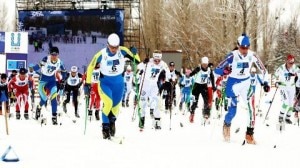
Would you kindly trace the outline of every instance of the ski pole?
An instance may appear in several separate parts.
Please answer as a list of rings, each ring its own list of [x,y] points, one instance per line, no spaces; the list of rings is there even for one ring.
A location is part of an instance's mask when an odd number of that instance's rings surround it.
[[[263,123],[265,123],[265,121],[267,118],[270,110],[273,103],[273,101],[276,95],[278,88],[277,86],[276,89],[272,99],[270,103],[270,105],[267,112],[265,117]]]
[[[84,132],[84,136],[86,133],[87,121],[88,111],[89,101],[89,97],[87,94],[85,97],[86,101],[85,114],[85,121]]]

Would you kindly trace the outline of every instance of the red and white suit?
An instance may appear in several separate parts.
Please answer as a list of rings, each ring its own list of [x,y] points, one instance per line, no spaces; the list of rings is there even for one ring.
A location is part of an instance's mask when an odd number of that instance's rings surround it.
[[[21,101],[23,100],[25,105],[25,112],[28,112],[29,102],[28,104],[29,87],[29,83],[30,81],[33,85],[33,87],[35,86],[34,83],[34,81],[31,76],[27,75],[20,75],[18,74],[9,81],[9,92],[14,91],[17,100],[16,105],[16,112],[20,112]]]

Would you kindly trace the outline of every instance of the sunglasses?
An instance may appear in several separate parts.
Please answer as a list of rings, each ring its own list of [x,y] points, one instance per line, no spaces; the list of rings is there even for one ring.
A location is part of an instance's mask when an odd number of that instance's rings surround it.
[[[159,63],[161,61],[157,59],[153,61],[156,63]]]
[[[57,56],[59,54],[55,53],[50,53],[51,56]]]
[[[294,61],[290,62],[287,63],[289,64],[294,64]]]

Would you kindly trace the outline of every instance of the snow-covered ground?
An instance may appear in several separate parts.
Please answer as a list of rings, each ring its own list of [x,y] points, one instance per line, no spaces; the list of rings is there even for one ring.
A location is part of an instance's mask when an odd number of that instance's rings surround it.
[[[81,97],[80,102],[79,110],[81,118],[75,123],[72,122],[73,108],[71,104],[68,105],[68,114],[71,115],[71,119],[65,115],[59,118],[61,125],[53,126],[51,122],[50,114],[49,110],[43,109],[43,114],[49,114],[48,119],[48,124],[42,126],[34,120],[17,120],[14,118],[9,118],[9,135],[6,135],[4,117],[0,115],[0,157],[10,145],[19,158],[20,162],[6,162],[0,161],[0,168],[52,168],[56,167],[63,168],[71,167],[78,168],[91,168],[95,167],[114,168],[178,168],[220,167],[224,168],[247,167],[251,168],[258,167],[285,167],[294,168],[299,167],[300,133],[300,127],[297,125],[286,125],[286,129],[281,133],[276,129],[276,123],[281,105],[279,92],[277,92],[269,114],[270,119],[263,123],[264,117],[257,117],[255,133],[255,138],[258,143],[257,145],[242,145],[244,138],[246,129],[248,114],[243,104],[239,104],[237,114],[233,121],[231,129],[231,143],[223,142],[222,133],[222,126],[224,114],[220,120],[216,119],[212,119],[210,125],[201,126],[200,112],[200,108],[196,110],[195,123],[188,123],[189,114],[182,115],[176,107],[173,111],[170,125],[170,114],[162,111],[162,130],[156,130],[152,129],[150,116],[147,114],[146,119],[146,123],[144,132],[140,132],[138,128],[138,119],[132,122],[133,107],[122,108],[116,124],[117,128],[116,136],[125,138],[122,144],[118,144],[101,138],[101,121],[88,121],[87,124],[86,134],[84,136],[85,110],[85,100]],[[271,100],[276,88],[272,88],[271,92],[262,96],[261,104],[261,108],[264,114],[265,114],[270,104],[264,102]],[[216,117],[216,109],[212,110],[212,118]],[[259,101],[259,88],[257,88],[257,101]],[[239,132],[235,133],[236,128],[240,128]],[[202,105],[200,100],[199,107]],[[179,126],[182,122],[183,127]],[[12,152],[8,155],[12,156]]]

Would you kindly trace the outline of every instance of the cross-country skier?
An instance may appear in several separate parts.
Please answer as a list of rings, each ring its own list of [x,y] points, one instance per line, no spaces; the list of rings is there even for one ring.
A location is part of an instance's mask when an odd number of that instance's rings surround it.
[[[89,117],[92,117],[93,112],[92,109],[95,108],[95,116],[96,120],[100,120],[99,112],[100,110],[100,105],[101,99],[99,91],[99,87],[100,69],[100,63],[101,62],[97,63],[92,73],[91,82],[90,99],[89,103],[88,112]]]
[[[182,110],[182,106],[184,105],[186,106],[188,111],[190,110],[191,95],[192,87],[194,83],[194,78],[190,76],[191,72],[192,72],[191,70],[187,68],[185,71],[185,75],[184,75],[181,77],[179,82],[181,90],[181,98],[179,106],[179,110],[181,111]]]
[[[66,104],[70,102],[70,97],[72,92],[72,100],[74,105],[75,111],[75,117],[79,118],[80,117],[78,113],[78,101],[79,89],[81,86],[83,82],[82,79],[82,74],[78,72],[78,68],[76,66],[72,66],[71,69],[71,71],[67,74],[65,86],[64,91],[65,95],[66,93],[66,98],[63,103],[63,109],[65,113],[67,113],[67,109]]]
[[[40,97],[40,102],[36,109],[35,118],[36,120],[39,119],[41,113],[41,109],[44,104],[45,106],[48,97],[46,91],[47,90],[48,90],[50,95],[49,96],[51,101],[52,113],[52,123],[53,125],[57,125],[57,98],[56,100],[57,94],[56,77],[56,73],[57,71],[61,71],[64,80],[66,74],[66,70],[62,61],[60,60],[59,55],[59,49],[55,46],[50,49],[50,51],[49,55],[43,58],[39,63],[34,66],[33,65],[33,70],[37,72],[40,68],[41,70],[41,74],[39,83],[38,90]]]
[[[294,106],[295,92],[295,78],[297,74],[298,72],[299,74],[299,68],[294,64],[295,62],[295,56],[290,54],[286,57],[285,63],[279,66],[276,70],[274,76],[275,74],[276,81],[275,86],[280,88],[281,92],[281,96],[282,104],[281,109],[279,115],[279,123],[281,123],[284,121],[288,124],[292,124],[291,117],[293,110]]]
[[[18,121],[21,117],[20,111],[21,107],[21,103],[23,100],[24,104],[24,117],[27,121],[29,118],[28,110],[29,108],[28,98],[29,96],[29,86],[30,82],[33,86],[33,89],[35,89],[34,81],[31,76],[30,77],[27,73],[27,69],[23,68],[20,68],[19,70],[19,74],[15,75],[9,82],[8,86],[9,90],[9,94],[10,93],[14,91],[15,92],[16,100],[16,108],[15,106],[16,112],[16,119],[18,119]]]
[[[251,122],[255,122],[255,96],[256,86],[259,81],[260,86],[261,85],[263,85],[263,81],[262,80],[258,74],[256,74],[256,68],[254,67],[252,67],[250,71],[250,86],[247,94],[248,106],[249,114],[253,114],[250,117]],[[253,124],[254,126],[254,123]]]
[[[166,77],[170,76],[170,72],[168,66],[162,59],[162,52],[156,49],[153,53],[153,58],[149,59],[149,62],[144,64],[146,64],[141,72],[142,76],[141,77],[141,82],[140,86],[141,92],[140,98],[141,116],[139,126],[142,130],[144,127],[145,121],[145,117],[148,100],[149,98],[150,108],[153,109],[153,116],[154,117],[153,126],[156,129],[161,129],[160,112],[158,107],[159,105],[159,88],[158,83],[170,82],[168,78],[163,78],[164,81],[158,81],[159,79],[160,74],[164,72]]]
[[[124,87],[125,85],[124,94],[122,100],[122,106],[124,107],[126,107],[124,106],[129,107],[129,98],[131,91],[133,87],[133,81],[134,75],[132,69],[132,68],[129,64],[126,68],[126,71],[124,73]]]
[[[257,65],[256,66],[262,73],[267,78],[267,71],[264,66],[256,55],[253,51],[249,50],[250,44],[250,39],[247,35],[243,34],[243,35],[239,37],[237,41],[238,49],[231,52],[227,55],[225,60],[220,63],[216,68],[214,72],[219,75],[224,75],[224,69],[229,65],[231,65],[231,72],[229,75],[225,91],[226,95],[228,98],[228,111],[225,117],[223,128],[223,134],[225,141],[230,141],[230,128],[232,120],[236,114],[238,101],[237,97],[239,96],[247,103],[247,89],[250,85],[250,69],[253,63]],[[256,143],[253,136],[254,132],[254,124],[250,121],[247,128],[246,139],[247,143],[252,144]],[[265,78],[264,80],[263,88],[265,92],[269,92],[270,88]]]
[[[207,119],[210,117],[210,113],[211,107],[208,102],[208,83],[211,83],[214,91],[216,90],[213,71],[208,67],[209,61],[208,57],[202,57],[201,60],[201,65],[194,69],[190,75],[192,76],[195,75],[194,80],[195,78],[195,83],[193,88],[192,90],[192,94],[195,99],[191,107],[190,112],[191,113],[189,119],[192,124],[194,121],[194,117],[196,108],[198,105],[199,95],[201,94],[203,101],[203,105],[202,114],[203,118]]]
[[[103,101],[104,106],[102,109],[102,133],[104,139],[110,139],[110,137],[115,135],[115,123],[118,113],[124,91],[124,82],[123,75],[125,64],[125,56],[134,62],[138,62],[141,60],[137,54],[137,49],[134,47],[131,48],[131,51],[127,48],[123,46],[120,46],[120,39],[118,35],[113,33],[108,36],[107,47],[102,49],[97,53],[94,56],[89,65],[87,69],[87,75],[86,84],[87,86],[91,84],[92,73],[97,63],[100,63],[100,83],[99,81],[100,89],[100,96]]]
[[[230,68],[228,65],[224,70],[224,74],[218,77],[216,81],[216,85],[217,89],[216,91],[217,95],[215,103],[216,109],[216,110],[220,110],[220,106],[224,105],[224,110],[227,111],[228,111],[228,99],[225,93],[225,90],[229,73],[230,73]]]
[[[2,115],[4,110],[3,111],[2,102],[4,102],[6,103],[6,112],[9,113],[9,100],[8,89],[7,76],[4,72],[2,75],[1,73],[0,89],[0,115]]]

